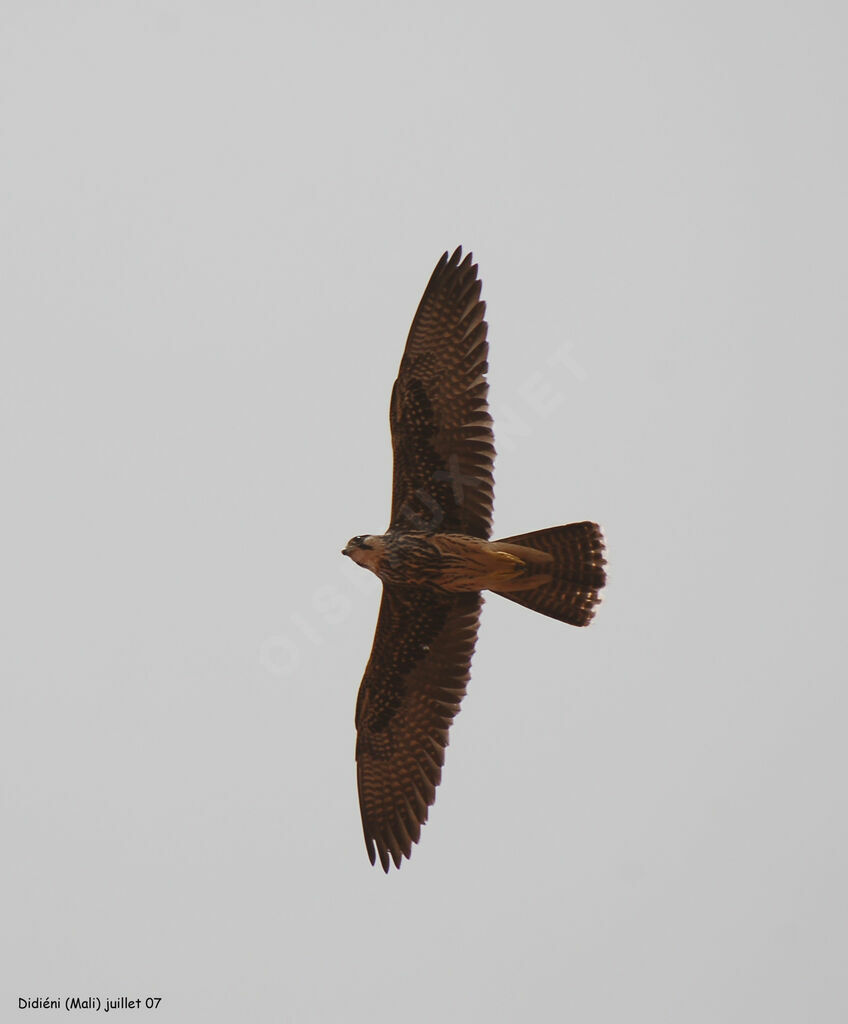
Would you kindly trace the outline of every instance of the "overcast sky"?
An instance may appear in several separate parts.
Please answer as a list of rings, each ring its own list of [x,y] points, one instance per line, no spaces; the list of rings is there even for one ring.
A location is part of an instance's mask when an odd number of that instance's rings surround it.
[[[848,948],[845,639],[846,114],[845,13],[836,3],[351,3],[0,2],[0,466],[2,470],[2,896],[0,1018],[19,1020],[18,997],[162,998],[150,1021],[387,1022],[569,1020],[587,1024],[844,1023]],[[349,536],[385,530],[391,494],[388,398],[414,309],[439,255],[459,244],[475,252],[488,309],[496,462],[496,536],[582,519],[600,521],[609,541],[609,585],[593,626],[582,632],[489,595],[463,710],[455,724],[439,797],[411,861],[387,877],[366,860],[355,790],[353,708],[376,622],[380,583],[339,555]]]

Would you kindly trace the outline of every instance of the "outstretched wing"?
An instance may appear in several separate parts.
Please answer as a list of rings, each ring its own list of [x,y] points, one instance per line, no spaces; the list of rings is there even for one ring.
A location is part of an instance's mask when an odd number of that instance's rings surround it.
[[[410,857],[412,844],[417,843],[440,780],[449,728],[465,694],[483,597],[478,593],[446,593],[416,586],[385,584],[372,651],[359,692],[356,711],[357,742],[356,747],[358,792],[366,846],[372,865],[378,854],[385,872],[389,871],[390,857],[399,868],[402,856]]]
[[[419,530],[426,532],[458,532],[487,539],[491,534],[494,448],[491,417],[488,412],[486,375],[488,349],[484,302],[480,301],[481,286],[470,252],[462,261],[459,247],[449,259],[446,252],[432,274],[413,321],[391,398],[390,417],[394,455],[393,497],[390,529]]]

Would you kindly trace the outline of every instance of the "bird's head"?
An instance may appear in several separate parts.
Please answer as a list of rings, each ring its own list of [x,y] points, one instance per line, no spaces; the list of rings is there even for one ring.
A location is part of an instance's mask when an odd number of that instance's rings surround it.
[[[360,535],[352,538],[342,550],[342,554],[349,557],[356,563],[375,572],[383,547],[382,538],[368,535]]]

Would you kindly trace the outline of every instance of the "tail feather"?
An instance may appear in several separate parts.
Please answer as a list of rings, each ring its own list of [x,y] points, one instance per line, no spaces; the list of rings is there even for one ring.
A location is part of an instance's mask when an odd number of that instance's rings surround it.
[[[521,557],[524,548],[527,573],[520,589],[498,590],[494,592],[547,616],[578,626],[587,625],[593,617],[596,605],[600,602],[600,590],[606,582],[603,536],[597,523],[583,522],[555,527],[502,539],[494,543]],[[538,578],[538,585],[533,585],[533,578]]]

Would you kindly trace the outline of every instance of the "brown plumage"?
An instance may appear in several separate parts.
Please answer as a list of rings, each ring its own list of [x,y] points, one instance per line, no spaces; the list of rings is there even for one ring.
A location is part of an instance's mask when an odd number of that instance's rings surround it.
[[[602,533],[596,523],[577,523],[491,542],[494,442],[487,400],[487,328],[476,264],[458,248],[449,259],[446,252],[435,269],[413,320],[389,406],[394,465],[391,523],[386,535],[353,537],[343,552],[383,580],[383,595],[372,651],[359,692],[356,709],[358,790],[366,846],[372,865],[378,856],[385,871],[411,855],[440,781],[449,728],[466,690],[485,588],[550,617],[582,627],[590,622],[605,581]]]

